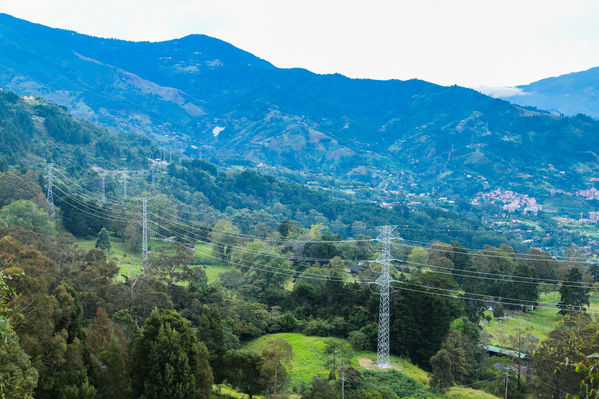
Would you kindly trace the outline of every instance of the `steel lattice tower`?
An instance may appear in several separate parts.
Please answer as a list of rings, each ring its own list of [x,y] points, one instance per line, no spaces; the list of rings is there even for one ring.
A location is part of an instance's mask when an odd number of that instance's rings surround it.
[[[55,218],[55,207],[53,197],[53,176],[51,168],[51,164],[50,166],[49,164],[46,170],[46,176],[47,184],[46,182],[47,194],[47,201],[50,211],[50,216],[51,218]]]
[[[147,260],[148,256],[147,233],[147,198],[143,197],[142,200],[142,262],[146,260]]]
[[[122,181],[123,183],[123,194],[125,201],[127,198],[127,186],[128,172],[126,169],[123,173]]]
[[[375,282],[380,288],[379,324],[378,329],[377,368],[390,368],[389,345],[390,293],[390,284],[392,280],[390,275],[391,263],[390,244],[393,237],[392,233],[396,226],[383,226],[378,228],[380,233],[376,239],[382,243],[382,252],[376,260],[376,262],[382,265],[381,273]]]
[[[103,175],[101,175],[101,187],[102,191],[101,202],[103,204],[105,204],[106,199],[105,194],[105,176]]]

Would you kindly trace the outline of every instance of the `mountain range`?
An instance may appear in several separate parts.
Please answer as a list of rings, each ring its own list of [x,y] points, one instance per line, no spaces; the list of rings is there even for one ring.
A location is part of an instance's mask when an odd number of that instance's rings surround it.
[[[599,67],[595,67],[587,70],[544,79],[525,85],[518,86],[519,94],[501,98],[517,104],[536,107],[567,115],[585,114],[599,120]]]
[[[218,39],[202,35],[192,35],[164,42],[133,42],[87,36],[71,31],[49,28],[0,13],[0,87],[25,95],[39,96],[67,107],[74,115],[116,130],[142,132],[168,147],[191,157],[211,157],[225,164],[263,164],[284,170],[316,173],[379,184],[386,188],[410,190],[415,186],[424,191],[434,187],[440,195],[469,195],[491,185],[522,190],[570,189],[588,186],[599,170],[599,157],[594,150],[599,144],[599,122],[583,115],[567,117],[489,97],[473,90],[457,86],[444,87],[423,81],[351,79],[341,75],[319,75],[303,69],[282,69]]]

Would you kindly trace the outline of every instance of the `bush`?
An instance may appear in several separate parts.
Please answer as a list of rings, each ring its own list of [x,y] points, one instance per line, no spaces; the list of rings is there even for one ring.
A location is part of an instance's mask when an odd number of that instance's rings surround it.
[[[366,349],[367,343],[367,338],[365,334],[363,332],[359,331],[353,331],[349,333],[348,339],[354,350],[358,351],[362,351]]]
[[[504,317],[504,309],[502,305],[500,304],[496,304],[493,309],[493,317],[497,318]]]

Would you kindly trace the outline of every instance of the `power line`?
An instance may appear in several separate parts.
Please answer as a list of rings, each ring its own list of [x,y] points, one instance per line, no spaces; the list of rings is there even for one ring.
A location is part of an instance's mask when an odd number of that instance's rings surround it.
[[[447,270],[452,272],[445,272],[430,271],[441,274],[445,274],[462,277],[484,279],[497,281],[496,278],[481,276],[474,276],[466,273],[472,273],[489,275],[499,277],[509,278],[510,282],[534,284],[547,281],[556,284],[561,282],[563,286],[569,286],[582,288],[595,289],[595,287],[584,285],[586,283],[571,282],[562,280],[540,279],[532,277],[523,277],[475,271],[451,269],[432,265],[412,262],[405,263],[416,265]],[[91,210],[93,212],[88,212],[76,206],[68,201],[64,201],[79,210],[90,215],[116,221],[127,222],[132,222],[127,219],[117,218],[104,214],[102,210],[96,209],[85,203],[77,201],[73,196],[72,200]],[[232,247],[237,248],[243,252],[247,252],[290,260],[296,259],[307,260],[313,260],[328,261],[331,259],[325,258],[314,258],[304,257],[286,256],[279,254],[267,252],[260,252],[252,251],[246,248],[232,245]],[[214,240],[210,241],[203,241],[197,236],[196,239],[206,243],[224,243]],[[193,237],[185,236],[179,235],[178,236],[188,241]],[[518,279],[530,279],[530,281],[521,281]],[[164,229],[172,233],[170,229]],[[64,191],[57,187],[62,193]],[[150,223],[156,224],[154,221]]]
[[[592,289],[596,289],[596,287],[589,286],[582,282],[571,282],[564,280],[542,279],[533,277],[517,276],[494,273],[446,268],[429,264],[423,264],[409,261],[405,263],[420,266],[448,270],[446,273],[434,271],[433,272],[468,278],[474,278],[498,281],[496,277],[509,278],[511,282],[532,284],[543,283],[550,283],[554,284],[561,283],[565,286],[571,286]],[[256,252],[243,247],[232,245],[231,246],[244,252],[253,253],[292,260],[330,261],[326,258],[314,258],[308,257],[286,256],[281,254],[273,253]],[[92,210],[92,212],[88,212],[72,204],[68,201],[64,201],[81,211],[96,217],[106,218],[106,219],[125,222],[132,222],[128,219],[116,218],[103,213],[97,214],[103,211],[92,207],[86,203],[77,201],[75,198],[71,197],[73,201],[83,206]],[[210,241],[203,241],[199,236],[194,239],[207,243],[227,244],[213,239]],[[177,233],[158,224],[152,221],[150,222],[171,233]],[[178,234],[178,237],[188,241],[194,237]],[[486,276],[471,275],[470,273],[475,274],[482,274]],[[522,279],[531,281],[520,281]],[[60,192],[65,192],[59,188]]]

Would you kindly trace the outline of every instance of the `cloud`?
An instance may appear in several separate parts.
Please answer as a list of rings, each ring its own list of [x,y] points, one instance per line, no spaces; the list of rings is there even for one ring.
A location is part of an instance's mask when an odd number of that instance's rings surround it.
[[[512,86],[504,86],[500,87],[479,85],[481,86],[473,87],[473,89],[478,91],[486,95],[496,98],[503,98],[515,96],[520,96],[529,94],[520,88]]]

